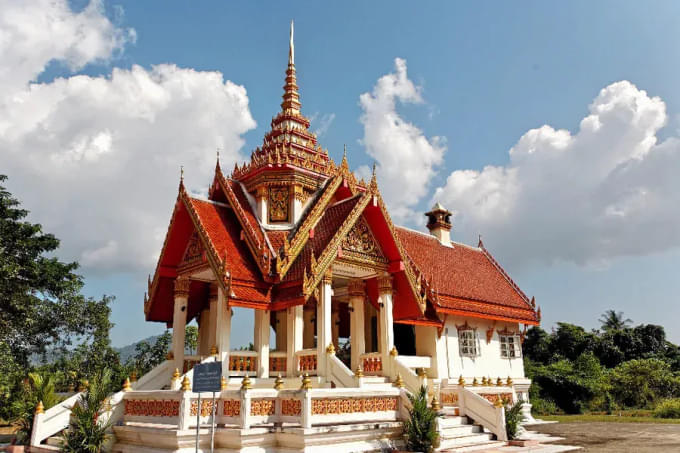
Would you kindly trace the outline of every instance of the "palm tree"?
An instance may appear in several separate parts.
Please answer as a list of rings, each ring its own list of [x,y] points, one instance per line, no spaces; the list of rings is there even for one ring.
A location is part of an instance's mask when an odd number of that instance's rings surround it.
[[[61,451],[71,453],[100,453],[110,436],[109,431],[111,427],[111,422],[103,421],[101,416],[106,411],[105,404],[111,381],[111,371],[106,369],[93,379],[87,390],[79,399],[72,409],[72,422],[68,429],[64,431],[62,438],[63,445]]]
[[[404,435],[407,451],[430,453],[439,445],[439,436],[437,429],[436,421],[439,414],[434,410],[428,406],[428,398],[427,387],[422,386],[416,394],[407,393],[408,398],[411,404],[409,419],[404,422]]]
[[[631,319],[627,318],[624,319],[624,315],[622,311],[617,312],[610,309],[605,312],[599,319],[602,324],[602,329],[605,331],[621,330],[627,327],[630,323],[634,322]]]
[[[13,405],[13,412],[19,415],[12,421],[19,426],[16,436],[17,444],[27,444],[30,439],[36,407],[41,401],[45,410],[50,408],[58,403],[61,400],[55,392],[54,376],[50,375],[41,375],[37,373],[29,373],[23,389],[25,396],[17,399]]]

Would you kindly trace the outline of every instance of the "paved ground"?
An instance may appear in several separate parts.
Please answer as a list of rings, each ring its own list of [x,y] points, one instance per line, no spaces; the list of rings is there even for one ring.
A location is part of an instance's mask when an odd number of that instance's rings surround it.
[[[680,452],[680,424],[623,423],[562,423],[529,426],[528,429],[542,433],[566,438],[559,443],[583,447],[585,452],[608,453],[635,453]]]

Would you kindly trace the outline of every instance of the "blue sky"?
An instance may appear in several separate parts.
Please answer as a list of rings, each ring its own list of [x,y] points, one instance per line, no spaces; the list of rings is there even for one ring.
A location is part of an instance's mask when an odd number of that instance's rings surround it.
[[[670,321],[679,317],[677,268],[680,263],[676,198],[663,196],[667,186],[653,199],[671,213],[669,219],[641,208],[641,214],[622,215],[612,230],[606,253],[586,251],[605,242],[609,232],[584,220],[540,224],[541,212],[518,216],[511,212],[497,217],[483,199],[473,204],[464,193],[453,194],[447,179],[456,169],[483,172],[488,165],[506,169],[512,164],[508,153],[529,130],[547,125],[576,134],[584,117],[602,90],[619,81],[628,81],[635,89],[626,86],[612,95],[639,105],[656,96],[664,102],[667,120],[653,131],[658,142],[678,136],[680,104],[679,3],[606,1],[534,2],[239,2],[121,1],[103,4],[104,15],[117,30],[134,30],[134,37],[82,65],[64,64],[69,52],[54,56],[36,77],[39,84],[53,84],[56,78],[84,74],[110,80],[113,69],[130,70],[135,64],[151,72],[153,65],[168,63],[200,72],[219,71],[225,79],[245,88],[248,107],[256,128],[244,121],[234,134],[244,141],[232,140],[233,152],[226,157],[247,155],[260,142],[271,117],[278,111],[286,62],[289,21],[295,19],[296,63],[304,113],[314,118],[313,126],[332,118],[320,141],[338,161],[346,143],[352,168],[378,163],[385,171],[400,160],[390,160],[390,150],[372,150],[367,131],[372,123],[360,120],[366,112],[358,96],[373,92],[379,78],[395,72],[395,57],[406,60],[409,80],[418,88],[421,102],[409,102],[397,96],[396,112],[402,120],[415,126],[431,145],[440,136],[445,150],[427,178],[427,193],[406,207],[412,213],[402,218],[410,227],[424,228],[424,218],[418,217],[432,202],[435,189],[441,188],[447,208],[459,211],[452,237],[473,245],[481,232],[486,245],[523,289],[542,305],[544,329],[561,320],[597,328],[597,317],[606,309],[622,310],[637,323],[662,323],[673,341],[680,342],[680,329]],[[113,266],[84,265],[88,295],[115,294],[113,343],[120,346],[161,331],[165,326],[143,322],[142,299],[151,265],[130,263]],[[166,229],[176,189],[178,161],[186,165],[187,179],[195,190],[206,188],[216,147],[207,145],[184,158],[180,151],[173,151],[170,165],[151,170],[169,196],[147,196],[144,183],[131,195],[140,206],[145,197],[160,214],[138,228],[157,223]],[[38,174],[16,158],[9,167],[9,185],[47,229],[63,237],[65,254],[78,260],[85,252],[72,245],[66,221],[55,221],[40,211],[39,200],[26,180]],[[570,159],[573,186],[604,187],[609,180],[581,182],[578,175],[586,173],[590,163]],[[157,130],[139,150],[155,149],[157,163],[163,159],[164,130]],[[198,134],[204,130],[193,126],[199,106],[170,124]],[[603,151],[611,141],[596,139],[581,145],[583,156]],[[635,187],[656,193],[650,182],[664,178],[647,172],[635,179]],[[526,182],[519,201],[507,205],[526,208],[542,191],[532,194]],[[555,229],[554,242],[564,241],[564,249],[532,240]],[[252,333],[239,322],[233,343],[252,341]],[[578,216],[592,212],[567,203],[552,208]],[[601,192],[585,190],[560,200],[597,198]],[[73,15],[83,11],[88,2],[71,2]],[[476,206],[493,212],[480,218],[474,211]],[[89,197],[70,207],[86,210]],[[680,158],[671,159],[672,169],[680,170]],[[47,182],[44,190],[58,188],[58,181]],[[535,205],[550,204],[552,198],[547,195]],[[628,136],[625,123],[616,134]],[[550,192],[563,190],[559,186],[547,186]],[[136,181],[123,179],[121,184],[134,185]],[[386,179],[383,189],[395,187]]]

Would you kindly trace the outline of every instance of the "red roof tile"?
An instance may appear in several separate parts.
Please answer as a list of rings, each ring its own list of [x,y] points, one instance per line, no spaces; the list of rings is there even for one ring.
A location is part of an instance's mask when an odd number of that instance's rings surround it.
[[[289,233],[289,229],[285,231],[266,231],[267,237],[276,255],[278,255],[286,237]]]
[[[450,247],[442,246],[437,239],[432,236],[403,228],[397,226],[396,231],[408,255],[429,282],[431,278],[433,290],[439,295],[438,305],[443,308],[472,312],[494,316],[501,316],[517,319],[537,320],[535,314],[526,297],[485,250],[455,243]]]

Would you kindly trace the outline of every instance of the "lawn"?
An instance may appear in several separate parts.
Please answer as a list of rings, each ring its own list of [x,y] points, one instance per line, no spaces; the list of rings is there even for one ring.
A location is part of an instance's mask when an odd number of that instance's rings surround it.
[[[680,419],[670,419],[656,418],[651,416],[631,415],[627,415],[624,413],[621,415],[595,415],[591,414],[573,415],[544,415],[536,417],[546,421],[555,421],[567,423],[592,423],[597,422],[620,423],[647,423],[670,424],[680,424]]]

